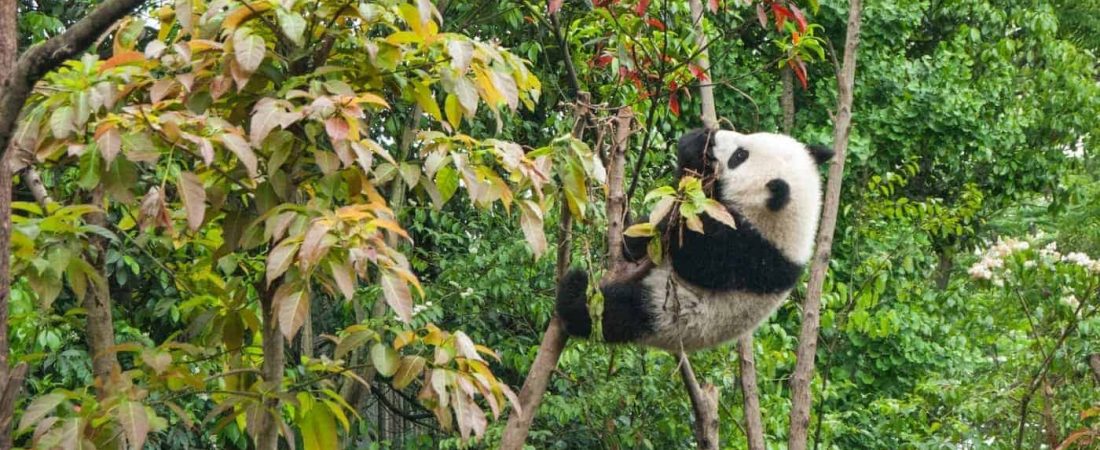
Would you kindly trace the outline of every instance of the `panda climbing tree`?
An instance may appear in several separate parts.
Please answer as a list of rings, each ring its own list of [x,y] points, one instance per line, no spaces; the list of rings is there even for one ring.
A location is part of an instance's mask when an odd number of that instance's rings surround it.
[[[627,261],[638,262],[648,257],[654,263],[633,276],[604,282],[599,288],[603,296],[602,337],[610,343],[636,343],[677,352],[708,348],[747,334],[779,307],[797,283],[811,255],[821,207],[821,183],[818,166],[832,158],[833,150],[818,146],[808,146],[788,136],[768,133],[742,134],[732,131],[695,130],[684,135],[678,143],[679,196],[667,191],[647,221],[631,227],[623,251]],[[557,311],[571,336],[588,337],[593,327],[587,304],[588,275],[582,270],[573,270],[560,281],[557,297]]]

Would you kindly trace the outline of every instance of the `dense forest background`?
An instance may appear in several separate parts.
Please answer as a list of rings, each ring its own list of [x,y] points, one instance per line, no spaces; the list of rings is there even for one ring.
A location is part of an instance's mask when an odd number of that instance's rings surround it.
[[[678,135],[702,124],[700,87],[711,87],[721,127],[789,133],[805,142],[831,144],[849,4],[835,1],[705,0],[703,20],[693,23],[689,0],[514,1],[200,0],[108,2],[135,12],[78,44],[90,48],[42,78],[25,104],[6,155],[13,171],[10,295],[6,325],[11,359],[1,365],[0,403],[15,412],[0,437],[24,448],[498,448],[553,311],[556,265],[561,260],[600,274],[606,264],[608,159],[625,150],[627,199],[634,216],[645,218],[653,204],[646,194],[673,181]],[[808,436],[813,449],[921,449],[1093,448],[1100,443],[1100,202],[1100,0],[864,0],[848,152],[834,242],[823,290]],[[693,448],[692,411],[673,354],[637,347],[570,340],[561,355],[525,442],[533,449]],[[745,405],[756,401],[766,448],[787,448],[804,288],[748,339],[756,390],[747,388],[736,342],[690,355],[696,377],[717,387],[720,448],[749,448]],[[90,0],[0,0],[17,13],[18,53],[72,29],[99,4]],[[1,79],[25,66],[5,60]]]

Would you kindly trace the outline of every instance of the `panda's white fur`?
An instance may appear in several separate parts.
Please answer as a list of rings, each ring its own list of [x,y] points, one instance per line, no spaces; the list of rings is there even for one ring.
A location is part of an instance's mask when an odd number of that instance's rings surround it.
[[[672,224],[661,229],[670,231],[669,256],[639,279],[601,285],[605,300],[603,327],[605,339],[611,342],[632,342],[674,351],[691,351],[711,347],[736,338],[752,330],[775,311],[789,295],[811,255],[821,207],[821,183],[818,166],[831,156],[831,150],[809,147],[788,136],[769,133],[742,134],[725,130],[716,132],[694,131],[681,138],[679,172],[714,178],[717,184],[712,194],[725,205],[739,225],[736,230],[704,217],[705,233],[699,234]],[[588,280],[583,272],[571,272],[559,285],[558,310],[570,334],[586,336],[591,331],[583,292]],[[645,253],[631,248],[629,239],[627,253]],[[645,245],[635,239],[633,246]]]

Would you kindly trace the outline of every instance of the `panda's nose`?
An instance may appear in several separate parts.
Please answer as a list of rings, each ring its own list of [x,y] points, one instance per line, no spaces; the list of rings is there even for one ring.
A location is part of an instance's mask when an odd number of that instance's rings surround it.
[[[775,178],[766,183],[766,187],[770,193],[769,197],[766,204],[767,208],[772,211],[778,211],[785,207],[790,202],[790,191],[789,184],[783,179]]]

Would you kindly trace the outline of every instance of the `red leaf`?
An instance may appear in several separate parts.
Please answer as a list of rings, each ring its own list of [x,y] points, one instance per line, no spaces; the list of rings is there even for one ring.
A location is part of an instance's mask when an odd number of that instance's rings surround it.
[[[794,18],[798,25],[798,31],[804,33],[808,25],[804,13],[797,6],[792,3],[790,6]]]
[[[762,28],[767,28],[767,16],[766,12],[762,3],[757,3],[756,5],[757,13],[757,17],[760,24]]]
[[[711,13],[716,13],[719,7],[719,1],[717,0],[709,0],[708,3],[708,7]]]
[[[639,0],[638,4],[636,5],[635,10],[636,15],[640,16],[644,16],[651,0]]]
[[[552,15],[557,13],[560,9],[564,0],[549,0],[548,5],[548,13]]]
[[[789,9],[777,3],[772,3],[771,7],[776,19],[777,30],[780,31],[782,30],[783,26],[788,18],[793,18],[793,15]]]
[[[662,31],[666,30],[666,27],[664,23],[659,20],[655,18],[650,18],[645,21],[649,24],[649,25]]]
[[[698,80],[703,82],[708,81],[709,78],[706,73],[702,68],[697,65],[693,64],[689,64],[689,69]]]
[[[677,91],[671,91],[669,98],[669,108],[673,115],[679,117],[681,110],[680,104],[678,100],[678,96]]]
[[[601,68],[605,67],[612,62],[613,58],[611,55],[606,54],[596,57],[593,62],[594,66]]]
[[[808,89],[808,83],[805,65],[799,60],[796,64],[796,60],[792,60],[788,62],[788,64],[793,72],[799,80],[803,88],[804,89]]]

